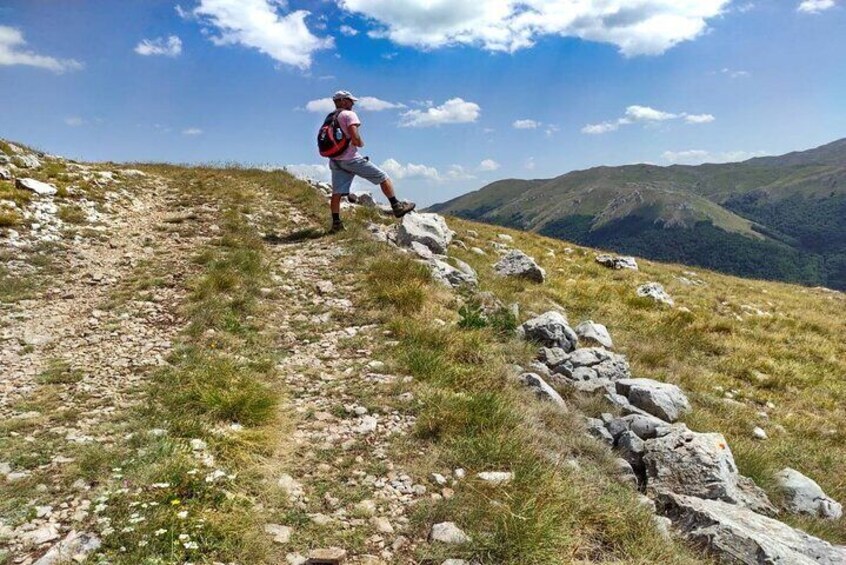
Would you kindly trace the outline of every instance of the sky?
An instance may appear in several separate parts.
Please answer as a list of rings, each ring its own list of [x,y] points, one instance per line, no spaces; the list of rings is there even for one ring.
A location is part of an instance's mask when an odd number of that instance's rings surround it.
[[[0,0],[0,136],[68,157],[88,161],[156,161],[284,166],[297,174],[328,179],[327,161],[318,155],[315,140],[333,92],[344,88],[357,96],[366,154],[394,178],[400,197],[425,205],[443,201],[503,178],[551,178],[576,169],[643,162],[664,165],[730,161],[811,148],[846,136],[846,0],[73,0]],[[355,190],[377,188],[358,180]]]

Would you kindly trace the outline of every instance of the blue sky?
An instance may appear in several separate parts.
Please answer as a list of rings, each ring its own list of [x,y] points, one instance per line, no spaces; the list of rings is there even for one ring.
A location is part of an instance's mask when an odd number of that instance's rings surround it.
[[[846,2],[842,0],[385,0],[101,0],[1,0],[0,5],[0,137],[21,141],[51,152],[85,160],[201,162],[234,162],[291,166],[292,170],[319,176],[326,170],[313,142],[328,96],[341,87],[369,100],[359,105],[366,153],[395,177],[401,196],[430,205],[502,178],[546,178],[589,166],[647,162],[662,164],[733,160],[812,147],[846,136]]]

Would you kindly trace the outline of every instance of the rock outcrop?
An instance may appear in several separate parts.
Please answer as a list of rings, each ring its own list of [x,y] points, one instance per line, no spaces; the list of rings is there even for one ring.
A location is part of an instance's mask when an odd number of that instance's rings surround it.
[[[413,241],[423,244],[436,254],[445,254],[454,234],[448,227],[443,217],[436,214],[411,212],[403,217],[397,231],[397,240],[401,245],[410,246]]]
[[[637,295],[641,297],[650,298],[658,302],[672,306],[674,305],[674,301],[670,295],[665,290],[661,284],[656,282],[650,282],[637,288]]]
[[[842,517],[842,505],[826,495],[822,489],[816,482],[797,471],[791,468],[786,468],[776,474],[776,481],[784,492],[785,498],[785,506],[788,511],[797,514],[801,514],[833,520]]]
[[[595,257],[596,262],[606,267],[618,270],[627,269],[638,271],[638,266],[634,257],[626,256],[615,256],[604,254]]]
[[[57,194],[57,188],[53,185],[30,178],[20,178],[16,180],[16,187],[33,192],[41,196],[51,196]]]
[[[640,379],[625,379],[616,381],[616,393],[625,396],[632,405],[667,422],[676,422],[682,414],[690,410],[689,401],[678,386],[649,379],[638,378]]]
[[[535,318],[528,320],[520,326],[519,330],[526,339],[551,348],[560,348],[566,352],[573,351],[578,343],[578,337],[569,325],[565,317],[560,312],[550,311]]]

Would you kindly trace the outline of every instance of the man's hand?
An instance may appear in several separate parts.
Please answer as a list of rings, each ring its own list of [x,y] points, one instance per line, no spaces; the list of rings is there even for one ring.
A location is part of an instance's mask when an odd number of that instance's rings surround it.
[[[347,128],[350,134],[351,140],[352,145],[356,147],[363,147],[364,144],[359,132],[359,125],[351,125]]]

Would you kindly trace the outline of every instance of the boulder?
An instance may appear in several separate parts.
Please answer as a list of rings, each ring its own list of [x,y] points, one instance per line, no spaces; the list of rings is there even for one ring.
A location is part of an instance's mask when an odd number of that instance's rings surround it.
[[[537,357],[539,361],[551,369],[553,369],[568,360],[569,360],[569,354],[563,349],[559,347],[541,347]]]
[[[101,541],[96,535],[89,533],[79,533],[75,531],[71,531],[63,540],[55,545],[33,564],[36,565],[60,565],[69,561],[80,562],[84,561],[87,556],[101,546]]]
[[[20,178],[16,180],[16,187],[34,192],[39,195],[46,196],[51,196],[57,194],[57,189],[55,186],[30,178]]]
[[[605,325],[594,323],[591,319],[578,325],[575,329],[575,331],[579,338],[587,342],[593,342],[608,349],[613,349],[613,343],[610,335]]]
[[[525,278],[538,283],[544,282],[546,274],[544,270],[538,266],[534,259],[530,257],[520,250],[512,250],[494,265],[495,272],[501,276]]]
[[[478,276],[476,272],[470,265],[463,261],[457,258],[451,257],[450,260],[453,265],[460,271],[475,281]]]
[[[667,493],[658,496],[656,500],[660,513],[670,518],[680,533],[692,544],[702,547],[721,562],[749,565],[773,564],[794,565],[838,565],[846,563],[846,548],[838,547],[800,531],[774,519],[763,516],[743,507],[720,501]]]
[[[641,473],[643,469],[643,455],[645,451],[645,445],[644,441],[631,431],[623,431],[615,442],[615,447],[621,457],[627,461],[637,473]]]
[[[641,378],[637,379],[621,379],[616,382],[616,389],[617,393],[625,396],[632,405],[664,420],[671,423],[677,421],[682,414],[690,410],[690,405],[686,397],[679,387],[671,384],[659,382],[651,379]]]
[[[638,266],[634,257],[626,256],[613,256],[606,254],[596,256],[596,262],[604,266],[618,270],[623,269],[638,270]]]
[[[529,320],[520,326],[519,331],[526,340],[533,341],[547,347],[553,348],[557,347],[569,352],[574,350],[578,341],[578,337],[569,325],[566,319],[561,313],[554,311],[549,311],[537,317]]]
[[[426,246],[416,241],[412,241],[409,247],[417,256],[424,260],[428,261],[434,259],[434,253]]]
[[[641,297],[651,298],[657,302],[660,302],[672,306],[674,305],[674,301],[667,292],[666,292],[661,284],[656,282],[650,282],[637,288],[637,295]]]
[[[376,208],[376,203],[372,196],[370,192],[356,192],[355,195],[357,200],[357,204],[364,207],[372,208]]]
[[[756,512],[773,515],[777,512],[765,495],[750,479],[739,475],[732,453],[724,437],[717,433],[698,433],[680,427],[661,437],[645,441],[643,459],[647,480],[647,491],[654,493],[673,493],[707,499],[720,500],[745,506]]]
[[[523,373],[519,378],[522,383],[533,390],[539,398],[551,401],[562,407],[566,407],[566,403],[557,391],[544,381],[542,377],[535,373]]]
[[[41,167],[41,163],[38,158],[34,155],[30,154],[19,154],[14,157],[13,162],[21,168],[30,169],[36,169]]]
[[[437,214],[412,212],[403,216],[402,221],[397,230],[397,238],[399,243],[405,246],[410,246],[412,241],[416,241],[426,246],[433,252],[439,254],[445,254],[454,234],[448,227],[443,217]]]
[[[475,287],[478,283],[476,278],[465,273],[446,262],[434,257],[429,263],[434,278],[441,283],[454,288],[465,287]]]
[[[0,167],[0,180],[5,180],[9,181],[13,179],[13,177],[9,169],[5,167]]]
[[[630,431],[643,440],[666,436],[672,429],[669,424],[658,418],[649,415],[631,414],[611,420],[607,425],[609,431],[615,439],[624,431]]]
[[[777,473],[775,477],[778,484],[785,493],[785,507],[791,513],[808,515],[833,520],[839,519],[842,515],[842,505],[826,495],[822,489],[815,481],[795,470],[788,467]]]
[[[614,444],[614,439],[606,428],[602,420],[595,418],[586,418],[586,425],[588,434],[603,442],[607,443],[609,446]]]

